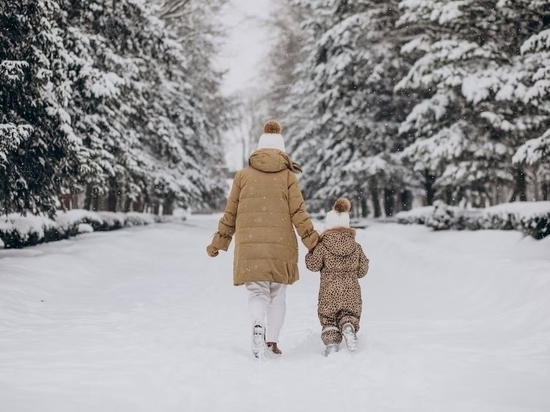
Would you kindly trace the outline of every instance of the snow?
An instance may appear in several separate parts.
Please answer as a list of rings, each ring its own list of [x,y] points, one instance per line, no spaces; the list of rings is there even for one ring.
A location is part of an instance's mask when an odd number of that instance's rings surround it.
[[[521,48],[521,53],[523,54],[529,51],[539,51],[550,48],[550,29],[542,31],[539,33],[531,37],[526,41],[524,43]]]
[[[56,221],[62,228],[66,229],[74,225],[84,221],[90,221],[97,222],[102,225],[103,220],[98,213],[92,211],[81,209],[74,209],[65,212],[59,211],[56,216]]]
[[[300,253],[301,280],[289,288],[287,318],[281,337],[282,359],[259,363],[251,357],[246,290],[232,286],[232,250],[212,260],[204,250],[216,228],[217,216],[191,216],[186,222],[92,234],[28,249],[0,251],[0,410],[13,412],[182,411],[308,411],[501,412],[550,411],[550,299],[550,237],[537,242],[514,231],[433,232],[422,226],[371,223],[367,230],[358,230],[358,239],[371,261],[370,272],[362,282],[364,306],[359,351],[352,355],[345,350],[324,359],[316,311],[318,275],[306,271],[303,262],[305,250]]]
[[[504,215],[509,214],[514,214],[520,219],[527,219],[550,215],[550,201],[539,201],[537,202],[522,202],[506,203],[498,205],[485,209],[485,212],[489,214],[500,214]]]
[[[94,231],[93,227],[91,225],[84,223],[80,223],[78,226],[78,233],[82,234],[87,233],[93,233]]]
[[[514,163],[520,163],[524,162],[527,164],[532,165],[544,159],[544,157],[548,158],[548,154],[550,153],[550,129],[541,136],[541,137],[534,139],[529,140],[524,144],[518,148],[512,159]]]
[[[425,207],[420,207],[407,211],[402,211],[396,214],[396,218],[399,223],[404,224],[425,224],[426,220],[433,214],[434,210],[434,206],[423,206]]]

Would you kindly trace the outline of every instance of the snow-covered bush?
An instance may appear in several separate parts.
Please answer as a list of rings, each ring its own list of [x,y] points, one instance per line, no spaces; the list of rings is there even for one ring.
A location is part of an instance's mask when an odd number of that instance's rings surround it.
[[[541,239],[550,235],[550,202],[520,202],[503,204],[483,209],[468,209],[450,206],[440,202],[435,202],[434,206],[420,208],[405,212],[397,213],[397,222],[401,224],[423,224],[435,230],[479,230],[483,229],[502,230],[518,230],[537,239]]]
[[[78,233],[80,234],[89,233],[93,233],[94,231],[92,226],[88,224],[84,223],[82,223],[78,225]]]
[[[25,246],[38,244],[44,242],[46,237],[51,238],[53,233],[56,232],[56,223],[45,216],[22,216],[18,214],[10,214],[0,218],[0,236],[6,248],[19,248]]]
[[[482,228],[489,229],[514,230],[518,230],[537,239],[541,239],[550,235],[550,200],[543,202],[520,202],[503,204],[488,208],[484,210],[480,218],[480,224]]]
[[[126,226],[141,226],[145,225],[154,224],[155,222],[155,218],[153,215],[142,213],[132,212],[130,212],[126,214]]]
[[[452,228],[455,216],[455,208],[449,206],[440,201],[436,201],[434,204],[434,208],[433,212],[426,220],[425,225],[435,230],[448,230]]]
[[[426,220],[425,225],[435,230],[448,230],[452,229],[459,230],[477,230],[481,228],[479,221],[481,214],[481,210],[477,209],[466,209],[447,205],[443,202],[437,200],[434,204],[434,208],[433,212]]]
[[[10,214],[0,218],[0,237],[1,247],[10,248],[20,248],[73,237],[79,234],[120,229],[124,227],[141,226],[168,221],[168,219],[156,219],[151,215],[132,212],[128,214],[108,212],[95,212],[84,210],[73,210],[66,212],[58,212],[55,221],[42,215],[36,216],[31,215],[23,216],[16,214]]]
[[[75,209],[65,212],[58,212],[56,218],[56,222],[63,230],[76,233],[74,235],[78,234],[78,226],[81,224],[87,224],[97,231],[101,231],[104,224],[103,220],[97,213],[92,211]]]
[[[434,210],[434,206],[426,206],[424,207],[416,208],[409,211],[403,211],[396,214],[397,223],[402,224],[425,224],[426,220],[433,214]]]
[[[126,223],[126,215],[123,213],[117,212],[119,213],[109,212],[98,212],[99,217],[103,220],[103,227],[105,227],[105,230],[114,230],[119,229],[124,227]]]

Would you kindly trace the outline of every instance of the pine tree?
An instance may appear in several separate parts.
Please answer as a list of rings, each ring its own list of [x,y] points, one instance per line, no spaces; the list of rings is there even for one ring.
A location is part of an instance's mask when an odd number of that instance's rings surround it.
[[[64,188],[73,185],[78,169],[87,164],[87,151],[83,149],[81,140],[73,132],[67,109],[70,105],[70,88],[67,81],[68,64],[62,36],[63,32],[58,23],[64,14],[58,1],[51,0],[37,1],[27,0],[0,3],[0,100],[0,206],[2,213],[18,212],[25,213],[54,212],[59,194]]]
[[[224,183],[219,175],[208,172],[221,162],[221,147],[216,126],[220,116],[219,76],[212,68],[212,33],[202,33],[195,23],[186,27],[194,38],[183,41],[177,30],[154,15],[160,10],[149,2],[130,0],[92,0],[84,2],[76,0],[36,1],[18,0],[0,10],[1,27],[8,27],[1,33],[0,58],[0,95],[3,100],[0,122],[2,137],[0,151],[2,182],[0,203],[5,211],[54,212],[58,195],[86,191],[85,207],[95,209],[130,210],[133,200],[140,211],[146,204],[157,213],[162,203],[165,213],[170,213],[176,203],[185,206],[215,202],[223,196]],[[188,21],[197,22],[204,18],[204,3],[192,2],[200,5],[189,10]],[[214,3],[209,3],[211,10],[215,11]]]
[[[518,148],[513,158],[514,163],[523,165],[532,168],[535,182],[541,187],[535,189],[535,197],[544,200],[550,200],[550,75],[550,5],[541,5],[541,9],[547,11],[540,33],[535,34],[524,43],[521,49],[523,66],[527,73],[526,80],[526,90],[522,100],[536,107],[539,121],[545,131],[538,137],[529,140]]]
[[[188,148],[188,155],[199,164],[200,173],[195,173],[191,180],[200,190],[200,196],[195,201],[200,200],[200,204],[212,207],[225,198],[225,184],[222,133],[228,120],[228,102],[220,93],[222,73],[214,67],[214,61],[219,50],[219,42],[224,34],[218,19],[221,11],[227,0],[167,0],[163,4],[160,14],[174,33],[174,37],[181,47],[186,64],[182,68],[182,81],[192,86],[185,93],[190,106],[184,109],[189,113],[193,113],[194,118],[193,122],[187,122],[193,131],[191,139],[184,140],[183,145]],[[186,203],[193,203],[193,199],[182,200]]]
[[[334,1],[321,2],[315,1],[299,2],[305,9],[303,14],[312,16],[306,24],[308,44],[303,47],[309,57],[298,71],[304,73],[293,89],[292,95],[295,124],[293,146],[299,157],[306,159],[304,185],[307,195],[311,197],[336,197],[344,193],[361,199],[364,206],[368,190],[374,206],[375,217],[381,215],[380,194],[384,193],[386,213],[391,215],[395,209],[395,193],[402,184],[403,171],[395,155],[404,145],[397,137],[398,124],[403,117],[407,103],[402,97],[393,93],[393,88],[406,70],[405,62],[398,56],[400,36],[390,36],[398,16],[397,1]]]
[[[303,8],[289,0],[283,0],[278,4],[270,19],[267,23],[276,35],[276,39],[267,56],[267,64],[263,67],[264,75],[268,82],[264,97],[267,101],[269,117],[279,119],[286,126],[290,108],[288,100],[289,96],[292,92],[292,88],[300,79],[299,67],[303,64],[307,56],[303,49],[307,42],[307,31],[302,28],[302,22],[307,18]]]
[[[544,18],[542,10],[527,2],[464,0],[433,0],[429,1],[405,0],[400,5],[403,13],[398,26],[416,30],[419,34],[403,47],[403,52],[416,56],[414,65],[398,85],[397,90],[414,91],[422,97],[422,101],[416,105],[400,128],[401,134],[407,134],[417,139],[404,153],[422,179],[426,190],[426,202],[431,203],[436,195],[452,205],[464,199],[477,205],[507,201],[510,193],[512,199],[526,200],[526,178],[524,168],[512,166],[511,158],[517,147],[538,131],[541,125],[535,109],[520,98],[524,89],[523,83],[525,76],[519,51],[522,43],[533,34],[533,30]]]

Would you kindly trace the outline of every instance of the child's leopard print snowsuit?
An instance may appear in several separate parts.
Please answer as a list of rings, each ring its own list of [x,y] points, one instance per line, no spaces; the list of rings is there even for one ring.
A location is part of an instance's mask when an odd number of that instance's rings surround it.
[[[363,277],[368,273],[369,262],[364,253],[361,246],[355,240],[355,230],[346,228],[337,228],[325,231],[318,244],[314,250],[306,255],[306,265],[309,270],[314,272],[321,271],[321,277],[318,306],[318,316],[323,328],[322,339],[325,344],[339,344],[342,340],[341,330],[343,325],[349,322],[358,330],[362,308],[361,291],[358,279]]]

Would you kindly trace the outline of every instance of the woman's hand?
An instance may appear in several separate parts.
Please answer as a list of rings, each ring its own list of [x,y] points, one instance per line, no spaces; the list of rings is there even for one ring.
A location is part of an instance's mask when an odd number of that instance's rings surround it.
[[[218,256],[219,252],[219,250],[211,244],[207,246],[207,253],[210,257],[214,257]]]

